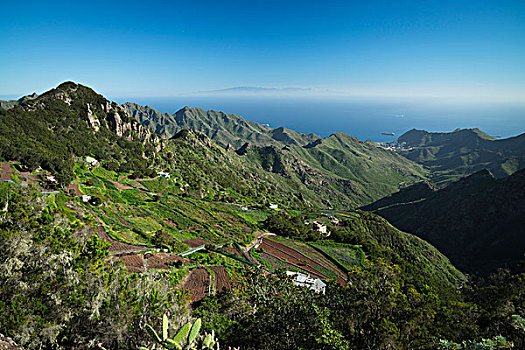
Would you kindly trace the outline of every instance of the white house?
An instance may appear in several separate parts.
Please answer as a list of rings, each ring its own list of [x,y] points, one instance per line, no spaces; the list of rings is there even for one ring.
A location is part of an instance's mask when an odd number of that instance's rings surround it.
[[[301,286],[306,287],[318,293],[325,293],[326,285],[321,279],[317,278],[312,278],[305,274],[300,272],[288,271],[286,273],[289,277],[293,277],[292,283],[297,286]]]
[[[82,195],[82,198],[83,202],[88,202],[90,201],[92,197],[89,195]]]
[[[327,226],[319,223],[317,221],[313,221],[312,224],[315,230],[321,233],[326,234],[328,233],[327,228]],[[309,225],[309,222],[307,221],[305,221],[305,225]]]
[[[269,206],[270,209],[278,209],[278,204],[272,203],[270,203]]]
[[[55,177],[53,176],[55,175],[46,175],[45,179],[50,182],[51,182],[55,183],[56,181]]]
[[[158,175],[164,178],[168,179],[172,176],[167,172],[164,172],[162,171],[158,173]]]
[[[88,156],[86,157],[86,161],[89,165],[94,166],[95,166],[99,163],[98,162],[95,158]]]

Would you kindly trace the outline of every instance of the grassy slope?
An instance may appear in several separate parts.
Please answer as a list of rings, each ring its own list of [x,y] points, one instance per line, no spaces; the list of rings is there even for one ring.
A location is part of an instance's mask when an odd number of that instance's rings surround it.
[[[400,186],[408,185],[425,177],[426,171],[420,166],[394,153],[378,147],[371,143],[365,143],[342,133],[338,133],[324,139],[312,134],[303,134],[284,128],[272,129],[256,123],[247,121],[236,115],[187,107],[177,112],[170,118],[152,109],[132,104],[126,104],[127,110],[145,125],[168,136],[181,128],[197,130],[205,134],[217,144],[225,147],[230,144],[242,154],[246,154],[250,160],[260,164],[264,169],[283,175],[294,183],[294,190],[304,192],[307,197],[311,197],[311,192],[318,193],[323,192],[331,194],[318,202],[327,207],[352,207],[373,201],[393,192]],[[300,187],[299,182],[308,185]]]
[[[523,257],[525,213],[524,169],[502,179],[496,179],[486,170],[474,174],[437,191],[418,192],[423,196],[418,200],[412,200],[411,196],[392,196],[392,201],[380,201],[366,208],[384,217],[401,229],[416,234],[432,243],[448,256],[459,267],[467,271],[487,274],[500,267],[514,268]],[[405,203],[403,199],[411,199]]]
[[[504,177],[516,171],[525,167],[525,134],[510,138],[498,140],[477,129],[459,129],[449,133],[431,133],[420,130],[411,130],[400,137],[398,142],[404,142],[413,149],[401,153],[406,157],[431,169],[433,173],[432,182],[440,187],[457,180],[462,177],[483,169],[488,169],[498,178]]]

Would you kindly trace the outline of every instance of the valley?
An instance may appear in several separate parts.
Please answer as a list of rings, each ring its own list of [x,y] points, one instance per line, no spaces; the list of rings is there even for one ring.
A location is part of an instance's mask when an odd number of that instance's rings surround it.
[[[494,141],[477,131],[463,132],[469,146],[450,146],[449,136],[424,136],[421,142],[411,131],[399,138],[409,149],[393,151],[339,132],[323,138],[282,128],[273,129],[230,114],[187,107],[170,116],[135,104],[117,105],[83,85],[67,82],[41,95],[4,105],[0,113],[0,196],[2,240],[0,324],[5,332],[29,349],[43,346],[73,348],[99,342],[110,348],[136,347],[147,343],[146,325],[155,324],[161,315],[169,313],[176,324],[189,317],[201,318],[204,326],[228,344],[249,349],[282,348],[433,348],[441,338],[455,341],[504,335],[520,346],[524,344],[515,318],[523,314],[523,281],[518,273],[522,249],[522,180],[520,139]],[[509,172],[495,178],[485,169],[456,182],[452,181],[484,165]],[[502,272],[491,280],[472,281],[473,276],[495,272],[498,267],[512,267],[514,274]],[[300,283],[301,273],[325,289],[316,293]],[[498,160],[504,152],[513,165]]]

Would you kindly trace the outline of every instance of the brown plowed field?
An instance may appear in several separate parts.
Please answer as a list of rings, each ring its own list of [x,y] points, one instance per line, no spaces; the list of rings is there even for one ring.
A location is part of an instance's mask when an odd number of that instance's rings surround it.
[[[193,248],[200,246],[204,244],[210,244],[210,242],[208,242],[200,238],[193,238],[195,239],[191,239],[183,241],[183,243],[184,243],[190,247]]]
[[[117,241],[111,238],[107,233],[103,227],[97,227],[96,230],[98,234],[99,239],[105,240],[111,244],[109,249],[110,253],[114,253],[114,254],[126,252],[135,252],[140,251],[144,249],[144,247],[137,246]]]
[[[124,255],[119,257],[119,259],[122,259],[124,264],[128,269],[129,271],[134,272],[144,272],[145,270],[145,261],[143,255],[131,254],[127,255]]]
[[[297,251],[280,243],[270,240],[264,237],[261,244],[259,248],[262,248],[264,252],[287,262],[287,263],[292,265],[321,278],[327,278],[329,277],[313,268],[316,266],[324,269],[324,267]]]
[[[114,180],[108,179],[107,180],[115,185],[117,189],[121,190],[134,189],[136,188],[126,185],[122,184]]]
[[[72,190],[74,194],[74,196],[81,196],[83,195],[81,191],[79,189],[79,185],[77,184],[71,184],[71,186],[70,184],[66,190],[66,193],[69,193],[71,189]]]
[[[191,300],[194,302],[198,301],[205,297],[208,293],[210,278],[209,274],[205,268],[200,267],[195,269],[191,272],[183,286],[183,288],[191,293]]]
[[[216,293],[218,293],[224,288],[228,290],[231,289],[231,282],[230,278],[226,272],[226,268],[224,266],[221,266],[217,267],[211,267],[210,269],[214,272],[215,276],[215,289]]]
[[[189,263],[189,260],[181,257],[175,254],[163,253],[159,253],[151,255],[147,259],[147,268],[150,269],[152,268],[157,269],[168,269],[171,267],[167,264],[178,261],[182,261],[182,263]]]
[[[12,164],[14,163],[1,163],[1,169],[0,180],[11,180],[11,174],[12,174],[14,170],[13,171]]]

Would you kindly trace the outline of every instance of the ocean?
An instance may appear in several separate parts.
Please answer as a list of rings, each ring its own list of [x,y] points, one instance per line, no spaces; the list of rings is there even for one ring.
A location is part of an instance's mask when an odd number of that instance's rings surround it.
[[[378,142],[391,142],[405,132],[413,128],[436,132],[448,132],[460,128],[478,128],[493,136],[505,138],[525,133],[525,103],[463,103],[438,100],[420,100],[398,99],[326,97],[262,96],[179,96],[177,97],[140,97],[114,98],[119,104],[129,101],[144,105],[148,105],[162,112],[172,113],[186,106],[215,110],[240,115],[248,120],[269,125],[274,128],[282,126],[304,133],[314,133],[324,137],[336,132],[343,132],[363,140],[369,139]],[[394,133],[395,136],[382,135],[381,133]]]

